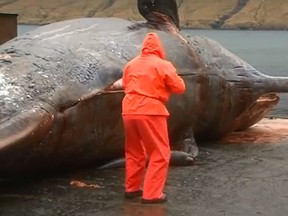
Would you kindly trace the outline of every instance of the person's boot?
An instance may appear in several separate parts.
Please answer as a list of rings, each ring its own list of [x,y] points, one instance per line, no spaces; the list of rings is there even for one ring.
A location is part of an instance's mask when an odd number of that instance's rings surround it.
[[[142,198],[141,202],[144,204],[155,204],[167,202],[167,198],[166,194],[162,194],[164,195],[160,198],[150,199],[144,199]]]
[[[125,196],[126,199],[131,199],[142,196],[143,193],[142,190],[136,190],[138,191],[129,192],[125,192],[124,196]]]

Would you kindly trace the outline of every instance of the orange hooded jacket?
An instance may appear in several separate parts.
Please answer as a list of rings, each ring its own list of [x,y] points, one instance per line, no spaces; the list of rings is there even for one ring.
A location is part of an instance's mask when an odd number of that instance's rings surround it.
[[[141,54],[129,62],[127,64],[124,69],[123,76],[123,84],[126,94],[122,102],[122,115],[160,115],[169,116],[169,114],[164,103],[168,101],[171,93],[180,94],[185,91],[185,85],[183,79],[177,74],[174,66],[169,62],[165,60],[165,53],[157,34],[155,33],[148,33],[143,42]]]

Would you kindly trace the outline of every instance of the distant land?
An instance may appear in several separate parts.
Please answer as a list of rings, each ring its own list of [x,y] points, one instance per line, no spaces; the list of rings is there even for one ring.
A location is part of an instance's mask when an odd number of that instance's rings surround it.
[[[182,28],[211,29],[239,29],[288,30],[288,0],[178,0],[179,14]],[[43,24],[70,19],[82,17],[118,17],[130,20],[140,21],[144,19],[138,13],[136,0],[47,0],[0,0],[0,12],[9,13],[15,13],[19,14],[18,20],[19,24]]]

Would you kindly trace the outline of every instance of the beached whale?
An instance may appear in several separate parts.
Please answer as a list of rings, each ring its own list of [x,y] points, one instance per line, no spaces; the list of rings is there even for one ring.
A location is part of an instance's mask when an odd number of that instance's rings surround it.
[[[179,29],[179,23],[172,17],[178,17],[177,7],[167,4],[167,14],[165,6],[159,5],[165,10],[158,10],[157,5],[151,6],[148,11],[143,11],[146,1],[140,1],[139,10],[148,21],[144,23],[137,23],[117,18],[83,18],[59,22],[47,25],[11,40],[0,47],[0,176],[70,167],[79,167],[91,164],[99,164],[123,156],[124,152],[124,134],[121,113],[122,90],[109,90],[111,85],[122,77],[123,66],[140,52],[142,42],[147,32],[156,32],[161,39],[166,52],[167,59],[171,61],[185,81],[186,91],[183,95],[172,96],[167,106],[171,116],[168,123],[172,149],[183,151],[186,155],[183,164],[190,164],[194,137],[199,142],[204,139],[218,139],[236,130],[246,129],[261,119],[278,103],[279,99],[275,92],[288,92],[288,77],[273,77],[263,74],[224,48],[218,43],[208,38],[197,36],[187,38]]]

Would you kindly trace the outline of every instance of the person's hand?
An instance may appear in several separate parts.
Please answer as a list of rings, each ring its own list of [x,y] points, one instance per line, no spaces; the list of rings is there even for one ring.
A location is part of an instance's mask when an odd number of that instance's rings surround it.
[[[106,90],[123,90],[123,85],[122,78],[118,80],[111,85],[106,88]]]

